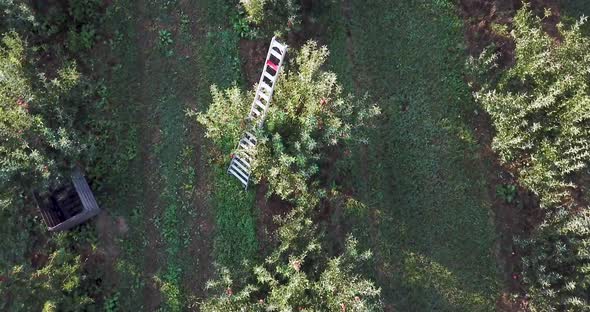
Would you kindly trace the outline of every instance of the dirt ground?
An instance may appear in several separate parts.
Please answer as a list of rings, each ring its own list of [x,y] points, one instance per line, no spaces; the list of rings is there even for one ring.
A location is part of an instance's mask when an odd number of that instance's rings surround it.
[[[166,125],[161,116],[162,97],[173,95],[178,99],[172,104],[181,107],[194,107],[198,100],[194,90],[199,86],[192,76],[182,75],[172,90],[162,90],[168,93],[158,92],[162,77],[169,77],[182,69],[189,71],[198,77],[196,62],[190,62],[191,68],[185,68],[186,61],[196,57],[198,51],[196,42],[204,38],[206,24],[201,18],[202,13],[199,7],[190,1],[180,1],[174,11],[165,12],[167,25],[158,19],[153,18],[153,14],[165,14],[147,1],[140,1],[131,5],[134,9],[129,29],[120,29],[136,34],[126,46],[130,50],[136,52],[136,57],[119,59],[106,47],[108,58],[114,60],[107,65],[132,72],[135,81],[129,83],[128,99],[117,98],[113,101],[130,101],[141,107],[138,115],[134,115],[133,123],[137,125],[139,147],[134,162],[134,169],[129,168],[129,174],[137,172],[137,189],[130,190],[131,194],[126,194],[130,202],[117,213],[131,215],[133,209],[140,209],[142,216],[140,223],[113,216],[106,210],[97,221],[97,226],[100,254],[107,280],[115,292],[119,286],[131,284],[141,289],[138,298],[130,299],[131,305],[140,301],[146,311],[157,311],[164,303],[160,283],[153,277],[162,275],[168,268],[167,250],[168,246],[156,221],[162,218],[165,208],[169,206],[161,197],[163,190],[163,159],[157,147],[167,146],[162,132]],[[184,141],[194,149],[186,166],[190,166],[195,172],[195,181],[186,181],[194,186],[190,210],[194,210],[197,217],[190,218],[180,217],[179,234],[192,233],[190,243],[179,252],[178,259],[182,259],[183,273],[178,286],[191,297],[185,299],[191,304],[204,296],[206,281],[211,278],[214,271],[212,250],[213,224],[213,215],[208,199],[210,192],[208,181],[207,147],[203,135],[203,130],[194,123],[189,123]],[[132,261],[137,263],[141,281],[129,282],[120,280],[130,276],[120,276],[116,268],[119,258],[130,260],[120,241],[133,234],[139,253],[146,256]],[[169,29],[175,39],[172,47],[176,57],[166,59],[157,47],[159,29]],[[190,27],[183,29],[185,33],[180,34],[181,17],[179,12],[191,17]],[[184,120],[184,109],[176,109],[180,115],[179,119]],[[172,65],[163,67],[164,61]],[[108,190],[115,193],[119,190]]]

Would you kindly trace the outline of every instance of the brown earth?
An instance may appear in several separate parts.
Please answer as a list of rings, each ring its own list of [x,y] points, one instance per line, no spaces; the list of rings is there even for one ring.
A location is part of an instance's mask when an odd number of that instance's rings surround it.
[[[242,60],[242,71],[245,77],[247,85],[249,87],[259,82],[260,77],[268,49],[269,41],[260,39],[258,40],[252,40],[240,39],[239,44],[240,59]]]
[[[197,212],[196,216],[189,219],[186,227],[194,234],[187,249],[182,252],[181,256],[196,259],[194,267],[188,272],[184,272],[182,285],[192,297],[189,301],[190,306],[206,295],[206,282],[213,277],[215,271],[213,265],[214,260],[213,255],[214,217],[212,208],[209,199],[212,192],[210,185],[210,173],[208,165],[209,153],[209,146],[203,136],[205,132],[203,128],[195,122],[191,122],[189,128],[189,139],[190,145],[195,147],[195,155],[191,165],[196,169],[197,178],[192,200],[192,209]],[[184,43],[178,39],[176,46],[177,50],[183,51],[183,56],[198,58],[198,47],[197,43],[204,39],[206,26],[200,17],[203,13],[198,4],[188,0],[181,0],[180,5],[180,10],[189,16],[197,17],[197,22],[192,22],[189,30],[191,38],[191,43]],[[194,92],[181,92],[182,99],[187,108],[194,108],[195,103],[200,106]],[[208,89],[208,85],[199,87]]]
[[[162,205],[159,197],[162,189],[158,159],[152,147],[159,145],[161,140],[160,122],[157,113],[154,113],[153,79],[149,80],[153,57],[152,53],[157,53],[157,30],[164,28],[157,20],[149,18],[147,0],[135,3],[138,18],[136,24],[138,36],[135,43],[139,51],[139,71],[137,87],[141,114],[138,119],[140,137],[139,164],[141,187],[138,191],[145,227],[145,242],[143,264],[141,268],[142,278],[146,283],[143,289],[143,308],[147,311],[156,311],[162,304],[164,299],[160,291],[160,286],[155,278],[165,266],[165,245],[160,231],[153,222],[160,216]],[[203,138],[204,130],[194,123],[190,123],[187,138],[191,146],[196,147],[190,162],[185,164],[194,168],[197,174],[192,195],[192,208],[196,212],[195,217],[188,218],[183,224],[193,236],[187,248],[182,250],[179,256],[192,264],[191,269],[183,272],[181,285],[188,297],[188,303],[193,309],[195,303],[204,297],[206,281],[212,277],[214,272],[212,255],[213,217],[208,198],[211,192],[208,182],[207,147]],[[114,266],[120,251],[116,243],[117,239],[123,236],[121,229],[127,226],[122,219],[114,219],[105,214],[97,223],[101,251],[104,255],[104,265],[106,273],[111,284],[116,284],[118,279]],[[200,39],[204,38],[205,29],[198,6],[189,1],[184,0],[179,2],[179,10],[170,14],[175,25],[180,25],[180,12],[196,19],[196,23],[191,21],[189,29],[191,40],[174,40],[173,49],[179,56],[197,61]],[[184,107],[193,108],[197,100],[193,87],[179,89],[178,98]],[[171,28],[173,38],[181,38],[180,26]]]
[[[256,186],[256,198],[255,203],[257,211],[258,220],[257,221],[257,239],[260,243],[260,252],[262,255],[266,255],[272,251],[279,243],[276,233],[279,226],[275,220],[278,217],[284,217],[292,210],[292,206],[282,200],[276,196],[267,197],[268,187],[268,183],[262,183]]]
[[[123,217],[119,217],[115,218],[110,215],[109,211],[104,211],[98,215],[95,222],[97,234],[97,238],[99,242],[97,253],[100,265],[104,268],[104,279],[107,284],[107,287],[118,280],[118,275],[115,269],[116,260],[120,253],[120,249],[117,240],[123,238],[129,230],[127,223]]]
[[[144,252],[145,256],[143,268],[146,284],[143,294],[144,308],[148,311],[156,311],[163,301],[162,295],[154,278],[164,263],[162,252],[164,246],[160,231],[156,228],[154,221],[159,215],[161,210],[159,196],[161,190],[158,161],[153,152],[153,147],[158,145],[161,140],[160,121],[156,114],[152,114],[153,109],[150,105],[151,101],[150,97],[148,59],[151,51],[155,50],[156,38],[152,30],[154,28],[153,20],[147,18],[147,1],[138,1],[136,5],[140,17],[137,22],[139,30],[136,44],[141,51],[139,56],[142,70],[139,81],[140,99],[140,105],[144,106],[140,120],[140,157],[143,170],[144,190],[143,212],[146,226],[145,231],[145,238],[146,244]]]

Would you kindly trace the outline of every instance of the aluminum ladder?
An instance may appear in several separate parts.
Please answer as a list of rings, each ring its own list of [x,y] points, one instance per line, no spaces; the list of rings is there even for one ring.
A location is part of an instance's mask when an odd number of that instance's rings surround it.
[[[280,43],[273,36],[265,61],[261,77],[258,84],[248,117],[249,120],[254,122],[255,127],[261,128],[270,105],[276,82],[280,73],[287,50],[287,46]],[[246,131],[242,138],[241,138],[235,151],[232,155],[232,159],[228,171],[229,174],[234,176],[243,184],[245,189],[247,189],[251,174],[251,165],[254,155],[254,151],[257,141],[256,137],[250,132]]]

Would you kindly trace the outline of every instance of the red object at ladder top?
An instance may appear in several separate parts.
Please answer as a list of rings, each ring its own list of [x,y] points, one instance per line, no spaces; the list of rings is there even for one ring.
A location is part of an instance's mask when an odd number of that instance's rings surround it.
[[[274,64],[271,60],[268,60],[266,63],[266,65],[270,66],[273,70],[278,71],[278,65]]]

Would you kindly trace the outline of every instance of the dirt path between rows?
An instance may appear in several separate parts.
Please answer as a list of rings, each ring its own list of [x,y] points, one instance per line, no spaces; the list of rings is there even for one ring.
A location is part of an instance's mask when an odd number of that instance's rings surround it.
[[[142,192],[144,197],[143,205],[143,218],[145,222],[145,243],[143,273],[146,278],[146,283],[143,293],[144,308],[148,311],[155,311],[161,304],[163,299],[154,278],[164,263],[163,252],[163,240],[161,234],[154,224],[154,220],[160,215],[161,209],[159,197],[162,187],[160,183],[158,160],[152,148],[160,142],[160,132],[159,121],[152,105],[157,99],[153,99],[152,90],[149,79],[150,75],[148,66],[150,53],[154,48],[155,37],[150,28],[152,20],[147,18],[147,2],[142,0],[136,2],[137,14],[137,39],[136,44],[139,49],[139,57],[141,69],[139,83],[137,87],[140,92],[140,103],[143,108],[139,117],[140,139],[140,155],[143,172],[144,188]]]
[[[214,259],[213,254],[214,222],[213,208],[209,200],[211,192],[210,173],[208,162],[209,154],[208,155],[209,146],[204,137],[205,130],[192,120],[189,127],[189,145],[193,146],[195,155],[192,163],[196,172],[196,186],[193,194],[191,208],[196,211],[195,217],[191,218],[186,225],[194,235],[189,246],[181,255],[196,259],[194,267],[183,276],[183,287],[190,295],[189,304],[195,304],[196,301],[201,300],[206,296],[206,284],[214,275],[215,270],[213,266]],[[195,59],[199,57],[198,53],[199,43],[205,40],[206,27],[202,13],[198,6],[192,1],[184,0],[179,3],[182,11],[198,21],[192,23],[189,31],[191,39],[189,44],[177,44],[177,50],[183,51],[184,56]],[[195,93],[188,90],[181,92],[180,97],[186,108],[192,108],[197,107],[202,110],[207,107],[207,103],[199,103]],[[194,83],[192,77],[182,77],[188,80],[189,85]],[[197,85],[192,87],[205,88],[206,86]],[[198,72],[193,72],[192,75],[198,75]]]

